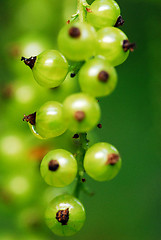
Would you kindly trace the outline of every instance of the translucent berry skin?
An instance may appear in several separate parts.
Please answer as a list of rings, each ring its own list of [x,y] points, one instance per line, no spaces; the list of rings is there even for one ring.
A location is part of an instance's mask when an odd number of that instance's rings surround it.
[[[63,110],[65,121],[68,125],[68,129],[74,132],[85,132],[89,131],[98,124],[100,117],[100,108],[98,103],[94,98],[87,94],[83,93],[76,93],[67,97],[63,104]],[[81,121],[77,120],[76,115],[78,113],[83,113],[84,117]]]
[[[43,105],[40,108],[36,113],[36,130],[39,135],[43,138],[47,138],[56,137],[62,135],[66,130],[67,129],[66,124],[63,117],[63,113],[62,104],[58,103],[60,102],[51,101],[49,102],[47,102]]]
[[[59,86],[64,80],[67,74],[68,70],[68,63],[64,56],[58,51],[54,50],[48,50],[43,52],[36,57],[36,61],[33,68],[32,69],[35,80],[42,86],[48,88],[53,88]]]
[[[79,73],[79,81],[82,91],[87,93],[94,97],[101,97],[109,95],[115,89],[117,82],[117,74],[115,69],[105,60],[96,58],[97,59],[88,60],[90,61],[86,62],[80,70]],[[101,73],[103,72],[106,74],[108,74],[107,81],[105,78],[104,80],[100,78],[99,74]]]
[[[70,195],[62,195],[53,199],[46,211],[45,215],[45,219],[48,226],[52,231],[54,233],[59,236],[71,236],[75,234],[83,227],[86,217],[84,206],[82,204],[78,199]],[[64,225],[56,219],[56,215],[59,210],[67,210],[65,209],[69,209],[69,219],[66,225]]]
[[[127,36],[123,33],[120,29],[112,27],[108,27],[102,29],[97,32],[97,42],[96,53],[99,55],[105,56],[107,60],[111,65],[116,66],[122,64],[127,58],[129,54],[129,49],[126,53],[123,49],[123,42],[124,40],[128,40]]]
[[[87,59],[95,54],[96,37],[96,33],[94,28],[90,25],[86,23],[80,23],[76,22],[76,23],[69,24],[62,28],[58,36],[58,44],[61,51],[69,60],[76,61],[82,61]],[[69,31],[73,28],[78,28],[80,32],[80,36],[76,37],[71,37],[69,33]]]
[[[120,156],[118,156],[118,160],[114,165],[108,164],[108,157],[112,154],[114,154],[119,155],[119,154],[116,148],[110,144],[106,143],[99,143],[95,144],[87,150],[84,160],[84,166],[85,170],[89,176],[97,181],[107,181],[113,179],[118,173],[121,167],[121,160]]]
[[[91,4],[90,9],[92,11],[87,12],[87,21],[97,29],[106,27],[110,26],[110,27],[115,25],[117,20],[120,15],[120,9],[118,5],[115,1],[111,0],[96,0]]]
[[[30,124],[29,122],[28,124],[30,129],[32,133],[36,138],[40,139],[44,139],[44,138],[40,136],[40,135],[37,131],[35,126]]]
[[[68,185],[73,182],[76,176],[77,172],[77,162],[73,155],[69,152],[65,150],[61,149],[58,149],[51,151],[46,154],[41,163],[41,167],[40,168],[41,174],[47,184],[48,184],[55,187],[64,187]],[[53,171],[49,169],[49,165],[52,160],[53,162],[53,160],[57,162],[57,168]]]

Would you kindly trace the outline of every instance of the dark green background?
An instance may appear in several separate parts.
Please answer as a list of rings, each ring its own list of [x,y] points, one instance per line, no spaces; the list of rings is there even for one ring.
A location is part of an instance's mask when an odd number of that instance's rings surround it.
[[[125,63],[117,68],[119,79],[118,85],[116,91],[108,97],[100,99],[100,103],[102,110],[102,121],[103,128],[95,131],[100,141],[110,142],[119,149],[123,162],[122,168],[118,176],[110,182],[100,183],[88,179],[89,184],[95,193],[93,197],[82,195],[81,198],[85,206],[87,214],[87,220],[83,229],[75,236],[66,239],[88,240],[86,239],[115,240],[156,240],[160,239],[161,231],[161,213],[160,209],[161,201],[161,189],[160,137],[161,133],[160,126],[161,108],[160,110],[161,96],[161,1],[147,0],[138,1],[118,0],[122,13],[125,20],[125,24],[121,29],[126,33],[130,40],[136,42],[137,48],[129,57]],[[28,24],[19,24],[20,19],[17,15],[22,8],[28,1],[20,1],[2,0],[0,14],[0,40],[1,44],[0,59],[0,82],[12,80],[12,71],[6,60],[7,43],[19,37],[24,34],[35,32],[43,34],[53,42],[53,48],[56,48],[56,37],[59,30],[65,23],[65,19],[72,14],[76,5],[76,0],[46,0],[50,10],[43,20],[43,11],[38,14],[38,18],[33,15],[23,15],[22,22],[28,21]],[[28,10],[24,9],[24,13],[29,14],[34,4],[35,10],[40,11],[38,6],[41,0],[28,3]],[[46,229],[46,239],[59,239],[59,237],[52,235]],[[8,230],[11,232],[17,231],[13,228]],[[46,21],[46,25],[40,23]],[[3,214],[0,221],[3,221]]]

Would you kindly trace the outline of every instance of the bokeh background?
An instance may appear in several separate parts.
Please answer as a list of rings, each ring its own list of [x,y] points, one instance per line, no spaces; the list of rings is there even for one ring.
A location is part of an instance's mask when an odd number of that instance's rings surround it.
[[[160,124],[161,110],[160,106],[161,98],[161,0],[156,0],[118,0],[126,24],[121,28],[128,36],[131,41],[136,41],[137,49],[128,59],[125,63],[117,68],[119,79],[116,91],[108,97],[100,99],[100,103],[102,111],[102,129],[96,129],[90,134],[91,142],[105,141],[111,143],[120,150],[123,161],[123,166],[118,176],[111,182],[99,183],[87,178],[87,183],[95,194],[92,198],[82,193],[81,199],[86,208],[87,220],[82,230],[77,235],[66,239],[87,240],[91,239],[110,240],[153,240],[160,239],[161,231],[161,210],[160,146],[161,129]],[[22,122],[23,114],[30,114],[48,100],[55,99],[61,101],[65,98],[65,95],[78,90],[75,82],[67,84],[57,91],[46,90],[38,86],[34,80],[31,71],[20,60],[21,56],[29,57],[49,48],[57,49],[57,35],[60,29],[75,11],[76,7],[76,0],[22,0],[1,0],[0,5],[0,141],[0,240],[54,240],[61,239],[53,234],[45,225],[43,215],[48,202],[56,195],[60,194],[60,190],[48,187],[41,178],[39,171],[40,162],[45,153],[54,148],[65,148],[73,152],[75,151],[69,133],[60,138],[43,141],[34,137],[30,131],[27,123]],[[72,185],[62,191],[72,192]]]

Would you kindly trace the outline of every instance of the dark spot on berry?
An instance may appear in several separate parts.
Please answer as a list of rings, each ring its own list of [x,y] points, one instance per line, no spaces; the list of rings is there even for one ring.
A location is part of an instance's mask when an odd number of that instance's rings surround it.
[[[87,180],[84,178],[82,178],[82,182],[85,182]]]
[[[25,114],[23,120],[24,121],[28,122],[32,125],[35,125],[36,121],[36,112],[34,112],[34,113],[26,116]]]
[[[102,128],[102,124],[100,122],[97,126],[98,128]]]
[[[81,122],[85,117],[85,113],[82,111],[76,111],[75,114],[75,116],[74,116],[77,121]]]
[[[68,208],[64,210],[59,210],[56,214],[56,218],[58,222],[59,222],[63,225],[67,225],[67,223],[69,219],[69,208]]]
[[[117,154],[112,153],[108,155],[106,164],[109,165],[107,164],[114,165],[119,161],[120,156]]]
[[[79,38],[81,34],[80,29],[76,27],[71,27],[69,30],[69,35],[73,38]]]
[[[127,52],[129,49],[132,53],[133,52],[135,47],[136,47],[136,44],[134,43],[130,43],[129,40],[124,40],[123,42],[123,46],[122,44],[124,52]]]
[[[37,57],[35,56],[33,57],[31,57],[27,59],[28,58],[21,57],[21,61],[25,61],[23,62],[32,69],[33,68]]]
[[[72,73],[70,74],[71,78],[73,78],[77,75],[74,73]]]
[[[74,134],[73,138],[75,139],[79,138],[79,134]]]
[[[48,169],[51,171],[55,171],[59,168],[59,164],[57,160],[51,160],[48,164]]]
[[[107,82],[109,78],[109,74],[105,71],[101,71],[98,75],[98,80],[104,83],[106,83]]]
[[[117,20],[115,25],[114,26],[114,27],[118,27],[123,25],[125,21],[123,19],[121,15],[120,15]]]

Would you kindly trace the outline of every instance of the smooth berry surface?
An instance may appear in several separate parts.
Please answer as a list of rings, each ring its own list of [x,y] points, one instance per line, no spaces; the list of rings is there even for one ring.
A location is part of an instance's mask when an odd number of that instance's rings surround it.
[[[42,86],[48,88],[53,88],[59,86],[64,80],[67,74],[68,70],[68,63],[66,59],[59,51],[53,50],[48,50],[43,52],[37,56],[36,61],[32,70],[33,71],[33,75],[36,81]]]
[[[115,1],[111,0],[96,0],[91,4],[90,9],[92,11],[87,12],[87,21],[96,28],[101,28],[115,25],[117,20],[120,15],[120,9],[118,5]]]
[[[87,94],[83,93],[76,93],[66,98],[63,104],[63,110],[65,121],[68,125],[68,129],[74,132],[85,132],[90,130],[96,126],[100,118],[100,108],[98,103],[94,98]]]
[[[90,60],[86,62],[80,70],[79,75],[79,81],[82,91],[87,93],[94,97],[102,97],[110,94],[115,89],[117,82],[117,74],[115,69],[106,60],[100,59],[96,59]]]
[[[40,108],[36,113],[36,130],[41,137],[45,138],[49,138],[59,136],[65,132],[67,127],[66,128],[66,123],[64,120],[63,115],[63,111],[62,104],[58,102],[52,101],[48,102],[47,102],[43,105]]]
[[[88,175],[97,181],[107,181],[113,179],[118,173],[121,167],[121,159],[118,151],[115,147],[108,143],[106,143],[102,142],[104,143],[97,143],[95,144],[87,150],[86,155],[85,153],[84,166],[85,170]],[[115,164],[110,164],[109,158],[112,156],[114,156],[116,155],[118,156],[117,161]]]
[[[66,57],[68,59],[74,61],[82,61],[87,59],[95,54],[96,40],[96,33],[94,28],[90,25],[86,23],[80,23],[76,22],[76,23],[69,24],[62,28],[58,36],[58,44],[61,51]],[[70,34],[72,29],[74,30],[72,31],[77,33],[77,30],[79,30],[79,33],[74,35]]]
[[[123,42],[124,40],[128,40],[127,36],[119,29],[114,27],[108,27],[102,29],[97,32],[97,42],[96,53],[105,57],[110,64],[111,62],[111,65],[116,66],[122,64],[127,58],[129,54],[129,50],[125,52],[123,48]]]
[[[46,154],[41,163],[41,169],[40,167],[42,177],[43,177],[46,182],[47,183],[52,186],[57,187],[63,187],[69,185],[75,179],[77,172],[77,162],[73,155],[69,152],[63,149],[58,149],[51,151]],[[56,163],[56,164],[54,163],[55,161]],[[51,163],[53,162],[54,164]]]

